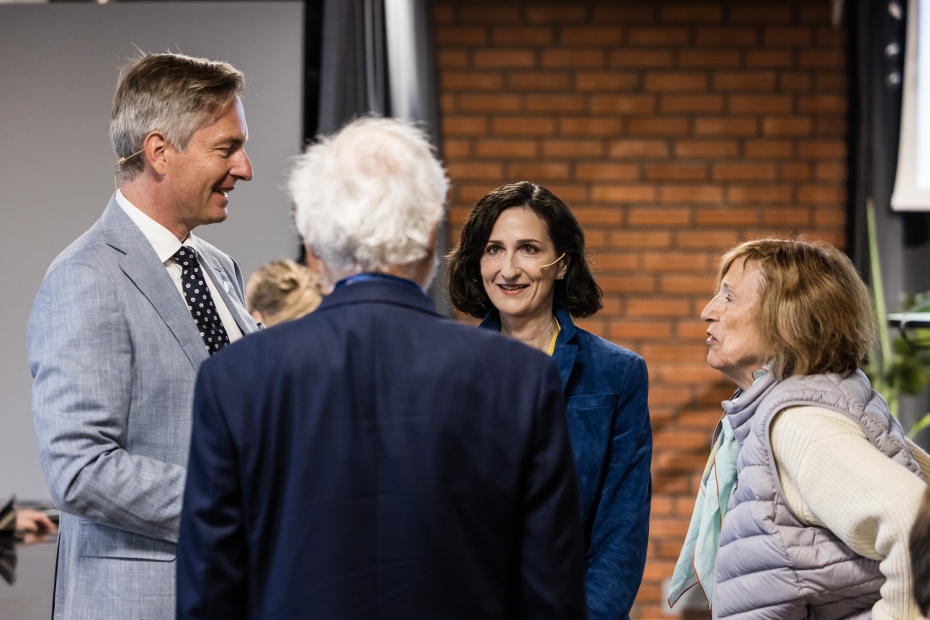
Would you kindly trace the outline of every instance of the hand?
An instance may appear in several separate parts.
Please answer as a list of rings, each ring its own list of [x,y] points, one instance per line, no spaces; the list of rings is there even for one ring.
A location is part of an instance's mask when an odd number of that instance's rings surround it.
[[[55,530],[56,526],[48,517],[46,514],[40,511],[24,509],[25,510],[17,510],[16,515],[16,530],[39,535],[43,535]]]

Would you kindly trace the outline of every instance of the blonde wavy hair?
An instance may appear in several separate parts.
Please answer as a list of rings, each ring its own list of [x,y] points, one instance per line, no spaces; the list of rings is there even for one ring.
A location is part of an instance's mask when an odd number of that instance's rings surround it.
[[[740,260],[759,266],[764,278],[760,306],[756,315],[757,326],[763,345],[773,358],[772,369],[777,378],[799,375],[845,373],[858,368],[875,338],[876,330],[868,290],[848,257],[827,243],[802,239],[763,238],[742,243],[722,256],[717,278],[717,286],[733,264]]]
[[[314,273],[307,268],[289,259],[273,261],[258,268],[251,276],[246,286],[246,299],[249,313],[260,312],[264,325],[271,326],[286,321],[299,318],[313,311],[321,303],[323,295],[321,282]]]

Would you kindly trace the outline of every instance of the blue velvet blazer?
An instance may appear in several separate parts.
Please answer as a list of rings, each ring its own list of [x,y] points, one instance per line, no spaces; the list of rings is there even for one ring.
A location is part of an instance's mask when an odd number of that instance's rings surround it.
[[[627,618],[642,580],[647,549],[651,494],[652,433],[647,404],[648,378],[645,362],[639,355],[576,327],[567,311],[557,310],[556,315],[561,327],[552,358],[559,370],[566,402],[568,426],[576,465],[587,549],[586,593],[590,620],[615,620]],[[491,314],[481,323],[481,327],[500,331],[498,314]]]

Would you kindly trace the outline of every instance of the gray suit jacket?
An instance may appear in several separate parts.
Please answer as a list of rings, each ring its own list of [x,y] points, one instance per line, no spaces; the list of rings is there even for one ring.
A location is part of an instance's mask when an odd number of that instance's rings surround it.
[[[175,618],[175,555],[191,428],[191,408],[197,369],[208,356],[186,304],[151,245],[113,198],[99,220],[52,263],[34,302],[28,330],[29,365],[34,378],[33,415],[42,465],[54,502],[62,510],[54,615],[56,619],[166,620]],[[245,309],[241,274],[231,258],[194,236],[191,242],[244,335],[258,329]]]

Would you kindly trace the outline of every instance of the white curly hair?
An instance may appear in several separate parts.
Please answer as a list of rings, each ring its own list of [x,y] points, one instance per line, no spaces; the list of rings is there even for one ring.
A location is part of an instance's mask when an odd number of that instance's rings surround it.
[[[396,119],[368,117],[353,121],[331,136],[320,138],[299,157],[290,174],[288,188],[293,204],[294,222],[305,243],[331,267],[343,271],[379,271],[410,265],[430,254],[431,230],[442,214],[449,181],[424,132],[409,122]]]

